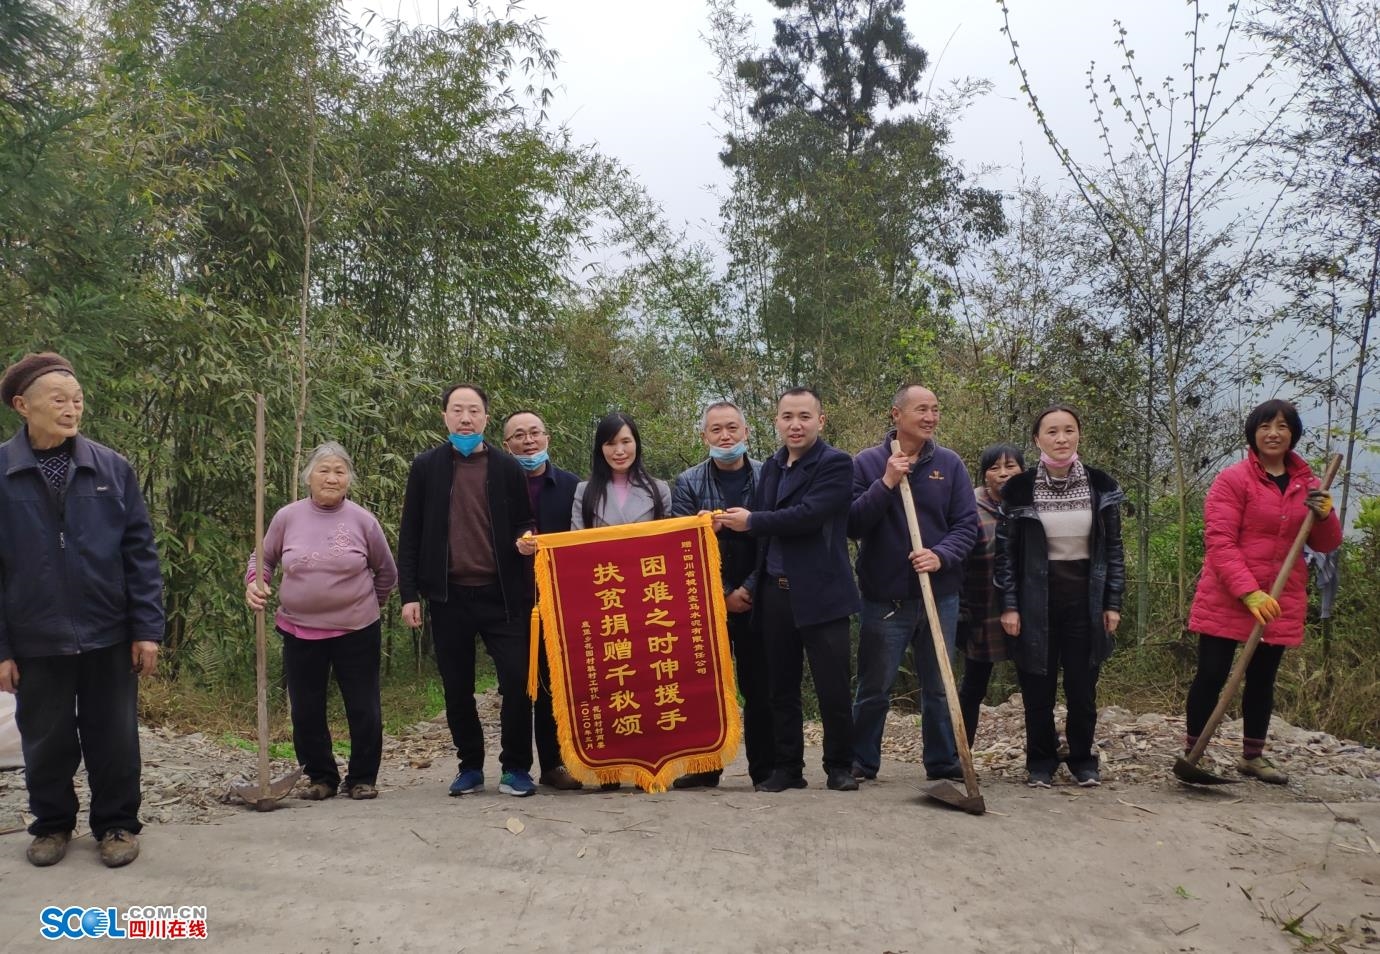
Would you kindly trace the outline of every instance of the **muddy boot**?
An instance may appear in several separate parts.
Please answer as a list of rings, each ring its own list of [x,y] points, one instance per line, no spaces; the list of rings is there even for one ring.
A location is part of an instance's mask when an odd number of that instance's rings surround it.
[[[312,783],[297,796],[304,800],[322,800],[334,797],[337,793],[337,789],[336,785],[324,781]]]
[[[109,830],[100,838],[100,855],[102,863],[109,868],[121,867],[134,861],[139,856],[139,843],[136,835],[126,830],[117,828]]]
[[[27,859],[33,866],[44,867],[54,865],[63,859],[72,833],[64,831],[36,836],[25,852]]]

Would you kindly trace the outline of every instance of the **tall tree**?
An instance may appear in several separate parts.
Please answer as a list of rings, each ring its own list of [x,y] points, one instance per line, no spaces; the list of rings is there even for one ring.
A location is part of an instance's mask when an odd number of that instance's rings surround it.
[[[851,441],[872,439],[891,390],[903,375],[934,375],[942,365],[938,344],[952,337],[946,267],[970,242],[988,239],[1003,227],[998,196],[967,184],[961,167],[948,156],[948,124],[954,113],[931,104],[922,108],[918,84],[926,59],[905,28],[900,0],[875,3],[774,0],[780,9],[773,48],[759,53],[749,43],[750,23],[729,0],[716,0],[711,9],[711,43],[720,62],[726,164],[733,179],[720,211],[731,262],[725,298],[737,313],[737,334],[757,356],[758,376],[750,390],[764,401],[788,384],[811,382],[826,390],[838,426]]]

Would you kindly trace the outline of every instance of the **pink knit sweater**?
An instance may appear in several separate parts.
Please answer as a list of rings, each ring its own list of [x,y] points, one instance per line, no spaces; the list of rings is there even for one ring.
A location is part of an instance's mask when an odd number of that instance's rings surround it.
[[[278,590],[279,606],[275,620],[283,629],[302,635],[351,632],[379,620],[381,608],[398,582],[396,566],[380,524],[370,512],[348,500],[328,510],[307,498],[282,507],[274,516],[264,538],[265,577],[270,581],[277,566],[283,566],[283,579]],[[246,574],[246,585],[254,579],[255,561],[251,554]]]

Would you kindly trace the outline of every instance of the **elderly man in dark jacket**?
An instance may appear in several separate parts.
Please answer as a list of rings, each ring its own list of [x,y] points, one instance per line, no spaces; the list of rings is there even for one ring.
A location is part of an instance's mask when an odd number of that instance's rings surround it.
[[[24,418],[24,426],[0,448],[0,586],[3,590],[3,612],[0,616],[0,691],[15,693],[32,821],[27,859],[36,866],[54,865],[64,857],[79,808],[72,779],[80,760],[85,760],[91,793],[90,826],[107,867],[126,865],[138,856],[141,763],[137,727],[137,676],[153,673],[164,632],[161,577],[152,529],[138,482],[128,462],[114,451],[78,434],[83,408],[83,392],[70,363],[55,353],[30,354],[8,368],[0,382],[0,400]]]
[[[767,655],[776,757],[772,774],[754,788],[772,793],[803,787],[802,654],[808,657],[823,724],[823,765],[830,790],[855,791],[859,785],[850,773],[852,724],[849,696],[849,617],[859,609],[858,591],[849,568],[847,530],[852,464],[848,454],[829,445],[820,436],[825,420],[818,394],[809,388],[792,388],[779,398],[775,426],[784,446],[764,462],[750,509],[732,507],[715,519],[716,526],[747,533],[760,541],[754,602],[755,622],[762,630]]]
[[[898,389],[890,413],[895,427],[880,443],[859,453],[854,460],[849,535],[860,540],[857,570],[863,597],[858,654],[859,679],[854,704],[854,777],[876,778],[891,690],[908,647],[912,648],[921,691],[922,758],[928,778],[962,778],[951,719],[917,572],[928,572],[946,647],[951,655],[955,642],[964,563],[980,531],[975,498],[965,467],[956,453],[935,443],[934,434],[941,412],[935,393],[917,384]],[[899,487],[902,479],[911,485],[924,549],[913,552]],[[892,451],[892,440],[899,440],[900,452]]]
[[[775,760],[766,660],[761,632],[754,629],[751,623],[755,577],[756,543],[750,538],[725,529],[717,533],[721,557],[721,575],[728,615],[727,628],[737,670],[737,681],[744,700],[744,738],[750,778],[755,786],[770,776]],[[754,494],[762,465],[747,455],[748,428],[742,410],[732,402],[722,401],[708,405],[700,420],[700,434],[710,456],[677,476],[673,489],[673,515],[682,516],[749,505]],[[721,770],[687,774],[673,782],[676,789],[718,786]]]

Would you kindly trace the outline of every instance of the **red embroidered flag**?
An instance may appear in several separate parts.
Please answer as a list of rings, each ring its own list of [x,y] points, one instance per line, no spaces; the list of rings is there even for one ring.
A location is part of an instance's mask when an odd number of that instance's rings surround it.
[[[553,705],[565,765],[575,777],[592,784],[626,780],[648,791],[662,791],[680,774],[720,769],[735,757],[742,730],[726,626],[718,550],[709,515],[538,536],[536,567],[539,600],[533,615],[533,675],[536,670],[535,640],[541,629],[551,670]]]

